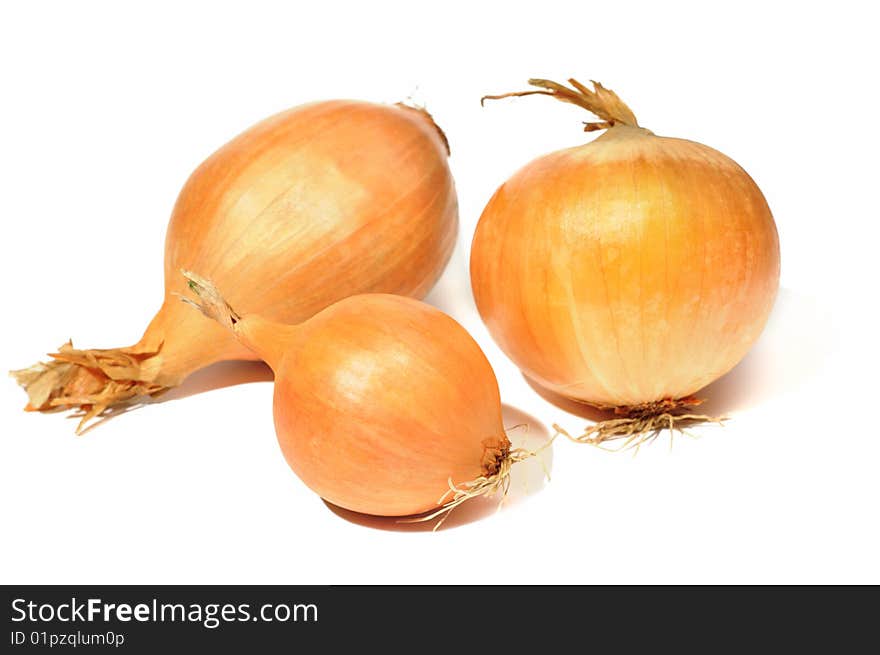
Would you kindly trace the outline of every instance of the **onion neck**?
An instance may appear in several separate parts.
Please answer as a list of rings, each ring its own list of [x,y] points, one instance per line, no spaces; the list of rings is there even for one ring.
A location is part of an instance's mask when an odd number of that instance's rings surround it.
[[[276,373],[285,355],[292,350],[292,345],[296,340],[300,329],[296,326],[287,325],[265,319],[257,315],[245,315],[235,322],[233,331],[240,344],[244,345],[270,366]]]
[[[655,136],[653,132],[647,129],[642,127],[623,124],[616,124],[608,129],[593,142],[607,142],[617,140],[636,138],[640,138],[648,136]]]
[[[175,297],[169,295],[137,344],[129,347],[104,349],[77,349],[69,342],[61,346],[51,360],[11,373],[28,394],[27,409],[32,411],[79,410],[81,419],[76,431],[81,434],[91,422],[116,409],[140,398],[158,395],[179,384],[191,373],[214,362],[225,359],[255,359],[254,354],[240,344],[228,330],[187,307]]]
[[[178,386],[190,373],[218,361],[233,359],[254,359],[253,353],[239,344],[224,328],[189,308],[175,296],[168,296],[137,344],[122,350],[135,354],[149,354],[140,364],[142,376],[166,387]]]

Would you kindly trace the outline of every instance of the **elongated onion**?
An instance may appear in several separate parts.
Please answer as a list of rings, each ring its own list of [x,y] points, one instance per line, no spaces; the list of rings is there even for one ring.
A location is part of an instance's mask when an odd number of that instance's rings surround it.
[[[506,488],[511,464],[532,454],[511,448],[503,428],[498,384],[488,360],[464,328],[439,310],[413,299],[385,294],[363,294],[339,301],[297,326],[284,325],[253,314],[240,315],[230,307],[210,281],[186,272],[196,299],[189,301],[266,361],[275,372],[274,417],[278,440],[288,464],[313,491],[334,504],[358,512],[384,516],[404,516],[433,510],[443,512],[470,498]]]
[[[386,105],[340,100],[306,104],[263,120],[222,147],[197,168],[180,192],[168,227],[165,251],[165,301],[138,343],[125,349],[77,350],[69,343],[52,355],[52,361],[13,373],[29,394],[28,410],[81,409],[80,429],[91,419],[137,397],[156,395],[179,384],[188,374],[215,361],[255,357],[225,330],[185,307],[174,295],[184,290],[178,271],[182,266],[202,271],[221,284],[241,311],[258,312],[266,318],[296,324],[343,297],[364,292],[383,292],[422,297],[430,290],[449,258],[457,235],[457,199],[447,161],[448,143],[427,112],[402,105]]]
[[[736,365],[759,336],[773,304],[779,280],[779,248],[775,222],[760,190],[744,170],[722,153],[692,141],[658,136],[639,126],[631,110],[611,91],[594,82],[594,91],[570,79],[571,88],[545,80],[530,80],[539,90],[490,97],[542,94],[581,106],[602,119],[587,125],[586,130],[607,129],[596,141],[545,155],[526,165],[496,191],[482,214],[472,243],[471,282],[479,312],[496,341],[521,370],[540,386],[571,399],[614,410],[619,417],[591,427],[580,439],[594,443],[623,436],[629,439],[706,417],[691,414],[695,393]]]

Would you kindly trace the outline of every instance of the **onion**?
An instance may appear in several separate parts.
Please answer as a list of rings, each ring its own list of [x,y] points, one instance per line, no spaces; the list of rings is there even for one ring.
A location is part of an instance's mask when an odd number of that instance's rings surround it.
[[[333,504],[358,512],[383,516],[404,516],[436,510],[431,519],[473,497],[507,489],[511,464],[535,454],[511,447],[503,427],[499,390],[491,365],[467,331],[446,314],[418,300],[387,294],[364,294],[341,300],[297,326],[284,325],[253,314],[240,315],[230,307],[211,282],[191,272],[184,272],[197,299],[187,301],[223,326],[270,365],[275,374],[274,417],[277,438],[288,464],[307,486]]]
[[[215,361],[255,357],[224,329],[183,306],[174,295],[184,289],[178,270],[182,267],[198,269],[220,283],[241,311],[258,312],[268,319],[297,323],[342,298],[362,292],[385,292],[423,298],[437,280],[451,253],[457,234],[457,199],[447,162],[448,146],[445,137],[426,111],[406,106],[337,100],[304,105],[263,120],[223,146],[194,171],[179,195],[168,226],[165,251],[165,301],[139,342],[132,347],[106,350],[76,350],[69,342],[51,356],[53,361],[12,373],[29,394],[28,410],[77,409],[83,413],[78,432],[92,419],[138,397],[154,396],[181,383],[187,375]]]
[[[624,437],[631,446],[664,427],[673,428],[710,417],[690,413],[699,400],[692,395],[737,365],[761,333],[773,304],[779,281],[779,244],[774,219],[760,190],[744,170],[722,153],[692,141],[658,136],[639,126],[631,110],[613,92],[594,82],[594,91],[571,79],[571,88],[545,80],[529,80],[536,90],[486,98],[542,94],[581,106],[602,119],[586,125],[586,131],[607,129],[596,141],[539,157],[518,171],[496,191],[481,216],[472,244],[471,279],[477,307],[493,338],[529,379],[555,394],[616,412],[616,418],[591,427],[577,439],[593,443]]]

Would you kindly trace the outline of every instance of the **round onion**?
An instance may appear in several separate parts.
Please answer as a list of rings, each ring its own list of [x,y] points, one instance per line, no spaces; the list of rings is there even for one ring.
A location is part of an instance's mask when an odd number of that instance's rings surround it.
[[[168,227],[165,251],[165,302],[138,343],[125,349],[77,350],[67,343],[46,363],[13,373],[29,394],[28,410],[81,409],[80,430],[90,419],[133,399],[162,393],[199,368],[221,360],[254,358],[252,353],[214,323],[185,308],[174,295],[184,290],[178,270],[185,266],[212,276],[243,311],[257,312],[273,320],[298,323],[343,297],[364,292],[385,292],[423,298],[437,280],[451,253],[457,234],[457,199],[447,161],[448,143],[427,112],[406,106],[338,100],[303,105],[261,121],[222,147],[197,168],[180,192]]]
[[[475,496],[506,490],[511,464],[534,454],[511,447],[503,427],[499,390],[491,365],[467,331],[446,314],[418,300],[386,294],[364,294],[341,300],[297,326],[284,325],[253,314],[238,314],[222,297],[213,283],[191,272],[184,272],[197,299],[188,301],[217,322],[270,365],[275,374],[273,409],[278,442],[291,469],[317,494],[336,505],[359,512],[383,516],[403,516],[432,511],[442,513]]]
[[[539,90],[499,96],[542,94],[579,105],[602,119],[586,128],[608,130],[593,142],[548,154],[525,165],[498,189],[482,213],[472,244],[471,282],[478,310],[495,340],[526,376],[545,389],[574,400],[614,410],[621,417],[587,432],[584,439],[594,441],[645,432],[674,422],[673,417],[699,402],[691,396],[735,366],[758,338],[771,310],[779,281],[779,244],[773,217],[759,188],[742,168],[720,152],[688,140],[658,136],[639,126],[631,110],[611,91],[594,82],[594,91],[570,79],[571,88],[544,80],[530,80]],[[686,413],[683,420],[698,418]]]

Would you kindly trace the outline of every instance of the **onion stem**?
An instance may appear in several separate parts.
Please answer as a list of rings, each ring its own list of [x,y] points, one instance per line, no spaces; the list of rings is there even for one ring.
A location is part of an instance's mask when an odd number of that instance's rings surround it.
[[[637,120],[633,112],[619,97],[615,92],[602,86],[599,82],[593,81],[594,91],[571,77],[568,81],[572,88],[549,80],[534,78],[529,80],[529,84],[540,89],[494,95],[489,95],[481,97],[481,106],[487,99],[492,100],[533,95],[546,95],[582,107],[602,120],[598,122],[586,122],[584,131],[588,132],[610,128],[617,124],[639,127]]]

